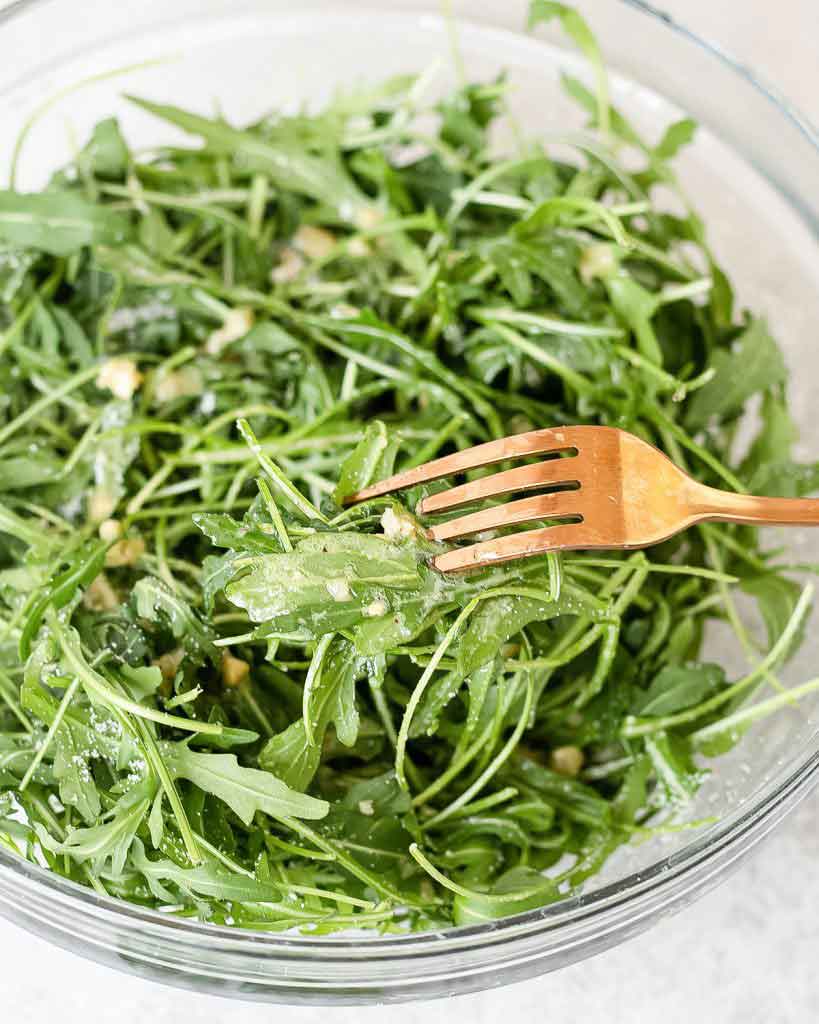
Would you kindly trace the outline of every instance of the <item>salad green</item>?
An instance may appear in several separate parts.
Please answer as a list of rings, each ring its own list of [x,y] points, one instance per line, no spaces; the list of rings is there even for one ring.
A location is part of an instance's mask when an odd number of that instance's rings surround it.
[[[813,594],[749,527],[700,527],[647,552],[554,555],[458,577],[440,576],[427,563],[435,548],[412,513],[421,490],[344,509],[343,498],[385,474],[488,439],[547,425],[602,422],[636,432],[711,485],[795,496],[819,488],[819,466],[794,463],[784,360],[763,318],[735,310],[732,290],[669,163],[696,132],[688,119],[647,143],[612,105],[598,48],[585,23],[567,5],[533,0],[531,26],[555,17],[593,64],[594,88],[564,80],[590,122],[570,161],[534,141],[498,157],[488,135],[505,110],[506,82],[465,83],[441,101],[427,101],[425,75],[341,95],[320,113],[266,117],[244,128],[144,99],[131,100],[191,140],[136,153],[110,118],[40,194],[0,191],[0,845],[99,892],[179,915],[255,929],[418,929],[479,922],[542,906],[575,891],[623,844],[673,828],[708,771],[706,760],[731,748],[754,721],[816,688],[819,681],[782,693],[775,672],[796,649]],[[700,658],[704,629],[717,618],[735,628],[751,666],[739,679]],[[767,634],[763,646],[748,632],[736,608],[736,594],[757,603]],[[737,456],[737,432],[750,399],[761,403],[756,440]],[[675,190],[689,212],[672,216],[655,199],[659,187]]]

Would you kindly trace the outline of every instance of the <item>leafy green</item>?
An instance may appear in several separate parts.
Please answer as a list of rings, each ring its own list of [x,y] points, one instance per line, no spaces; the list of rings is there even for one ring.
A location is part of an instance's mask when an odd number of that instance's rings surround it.
[[[661,716],[674,713],[695,705],[716,692],[725,683],[725,673],[718,665],[701,664],[694,666],[665,666],[653,681],[635,709],[642,716]]]
[[[204,792],[214,795],[226,803],[244,824],[250,824],[256,811],[262,811],[274,817],[292,816],[308,819],[322,818],[327,812],[327,803],[309,796],[293,792],[269,772],[240,766],[234,754],[197,753],[184,744],[163,747],[163,756],[169,771],[173,777],[187,779]]]
[[[444,481],[345,508],[349,495],[389,475],[493,438],[563,423],[617,425],[644,437],[707,485],[794,496],[819,489],[819,466],[797,462],[783,356],[763,320],[737,303],[670,161],[696,136],[688,118],[647,141],[611,102],[600,50],[589,27],[568,4],[533,0],[529,26],[556,22],[589,60],[595,87],[564,81],[596,135],[571,150],[531,139],[496,153],[509,87],[503,73],[427,101],[412,75],[336,97],[325,108],[238,125],[148,100],[135,101],[159,120],[155,147],[135,150],[114,119],[103,120],[40,195],[0,194],[0,842],[72,881],[162,912],[245,928],[403,931],[490,922],[574,895],[622,845],[683,823],[705,773],[700,758],[728,751],[756,722],[818,689],[816,682],[785,691],[774,674],[799,647],[813,596],[749,527],[702,526],[645,553],[563,553],[447,578],[429,565],[439,548],[412,510]],[[753,664],[737,680],[701,656],[713,620],[735,629]]]
[[[720,350],[715,353],[713,362],[714,376],[692,397],[686,421],[688,426],[693,429],[706,425],[713,416],[729,417],[739,412],[749,397],[782,383],[787,375],[781,352],[763,320],[753,320],[732,345],[730,350]]]
[[[128,238],[130,221],[122,215],[71,194],[54,192],[27,194],[0,190],[0,240],[18,247],[36,249],[58,256],[67,255],[91,244],[120,245]]]

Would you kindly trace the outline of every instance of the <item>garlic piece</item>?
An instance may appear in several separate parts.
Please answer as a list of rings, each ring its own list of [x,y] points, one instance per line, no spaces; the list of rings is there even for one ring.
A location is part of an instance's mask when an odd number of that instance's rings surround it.
[[[250,664],[246,661],[231,655],[228,651],[224,651],[222,656],[221,667],[221,675],[222,681],[226,686],[237,687],[248,678],[250,671]]]
[[[122,567],[133,566],[145,552],[146,546],[144,540],[139,537],[130,537],[118,541],[107,551],[105,562],[106,567]]]
[[[88,497],[87,508],[88,517],[93,522],[101,522],[109,519],[116,507],[117,503],[117,498],[105,489],[100,487],[91,491]]]
[[[585,758],[581,749],[575,746],[563,746],[555,748],[550,752],[549,763],[552,770],[564,776],[574,777],[579,774],[585,762]]]
[[[596,278],[604,278],[610,276],[618,270],[618,261],[612,246],[604,243],[597,243],[589,246],[582,251],[579,263],[579,274],[584,284],[588,286]]]
[[[300,252],[291,246],[284,246],[281,251],[279,264],[270,272],[271,281],[275,284],[290,283],[298,277],[304,267],[304,260]]]
[[[364,258],[370,255],[372,251],[366,240],[358,236],[353,236],[347,243],[346,250],[349,255],[355,258]]]
[[[384,221],[384,211],[375,206],[363,206],[358,209],[355,214],[354,222],[357,228],[362,231],[369,231],[379,226]]]
[[[252,310],[246,307],[239,307],[229,311],[224,318],[222,326],[211,333],[205,345],[206,352],[210,355],[219,355],[226,346],[243,337],[250,331],[254,323],[254,314]]]
[[[122,534],[122,525],[118,520],[110,518],[106,518],[99,524],[98,531],[100,539],[109,543],[118,540]]]
[[[325,229],[312,225],[301,225],[292,239],[293,244],[299,251],[312,260],[318,260],[326,258],[334,249],[337,243],[336,236]]]
[[[376,599],[363,609],[363,613],[365,617],[372,618],[380,617],[386,614],[388,608],[386,603],[380,599]]]
[[[110,611],[118,607],[120,603],[119,597],[104,573],[100,573],[88,586],[83,596],[83,604],[87,609],[97,612]]]
[[[157,378],[154,388],[154,398],[157,404],[163,404],[178,398],[198,396],[203,391],[203,381],[201,373],[194,367],[186,367],[176,371],[161,373]]]
[[[129,400],[138,389],[143,381],[143,376],[139,371],[134,361],[124,357],[111,358],[101,366],[95,381],[97,388],[102,390],[109,389],[115,397],[124,400]]]
[[[175,678],[185,654],[184,648],[177,647],[161,655],[152,661],[152,665],[160,669],[163,679],[167,682],[172,682]]]
[[[329,579],[326,584],[326,588],[335,601],[340,602],[345,602],[351,600],[352,596],[348,583],[344,578]]]
[[[414,521],[408,516],[402,513],[391,506],[386,509],[380,518],[381,526],[385,536],[389,539],[409,538],[415,535],[416,529]]]

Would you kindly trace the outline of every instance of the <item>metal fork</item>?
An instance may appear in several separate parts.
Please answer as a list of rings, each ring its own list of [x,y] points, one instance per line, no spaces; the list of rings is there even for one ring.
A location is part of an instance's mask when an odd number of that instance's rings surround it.
[[[492,506],[441,522],[427,530],[429,537],[440,542],[521,524],[548,520],[552,525],[501,536],[451,550],[435,557],[432,564],[442,572],[461,572],[557,550],[580,549],[636,549],[656,544],[701,521],[718,521],[759,525],[819,525],[819,499],[794,499],[753,496],[714,489],[693,479],[656,448],[626,431],[611,427],[574,426],[535,430],[481,444],[389,477],[346,498],[348,505],[477,468],[538,455],[549,457],[484,477],[423,498],[416,508],[418,514],[442,513],[470,503],[536,489],[550,491]]]

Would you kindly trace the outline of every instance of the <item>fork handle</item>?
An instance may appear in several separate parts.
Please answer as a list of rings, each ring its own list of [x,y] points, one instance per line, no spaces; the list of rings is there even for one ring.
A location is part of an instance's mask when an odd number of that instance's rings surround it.
[[[698,521],[719,521],[753,525],[774,525],[787,526],[798,525],[819,526],[819,498],[809,499],[782,498],[745,495],[699,485],[692,496],[692,511]]]

